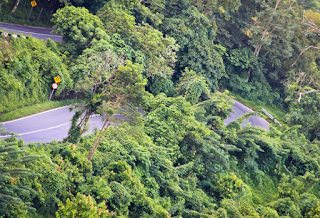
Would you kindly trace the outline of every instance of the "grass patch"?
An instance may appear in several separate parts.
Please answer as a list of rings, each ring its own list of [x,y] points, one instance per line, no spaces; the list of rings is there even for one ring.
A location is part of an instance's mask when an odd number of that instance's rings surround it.
[[[0,122],[2,122],[16,119],[35,114],[48,110],[60,107],[69,105],[74,103],[81,102],[81,100],[64,100],[60,101],[53,101],[35,104],[30,106],[23,107],[10,112],[6,113],[0,115]]]
[[[236,100],[245,105],[253,110],[257,112],[260,112],[264,114],[261,110],[263,108],[269,112],[273,117],[281,123],[282,127],[282,128],[278,127],[280,126],[270,119],[270,118],[265,115],[264,118],[274,127],[278,128],[282,129],[283,128],[288,128],[288,125],[286,124],[285,115],[288,113],[282,108],[278,107],[259,101],[252,101],[244,98],[237,94],[230,92],[230,97],[231,97]]]

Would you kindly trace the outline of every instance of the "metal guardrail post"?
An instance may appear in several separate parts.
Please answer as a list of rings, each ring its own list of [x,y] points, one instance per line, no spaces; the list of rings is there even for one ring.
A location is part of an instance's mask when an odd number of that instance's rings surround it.
[[[279,124],[280,127],[282,127],[282,125],[268,112],[263,108],[261,110],[271,119],[276,123]]]
[[[5,32],[0,31],[0,36],[4,36],[5,38],[10,37],[19,38],[17,37],[21,38],[26,39],[27,37],[23,35],[15,34],[13,34]]]

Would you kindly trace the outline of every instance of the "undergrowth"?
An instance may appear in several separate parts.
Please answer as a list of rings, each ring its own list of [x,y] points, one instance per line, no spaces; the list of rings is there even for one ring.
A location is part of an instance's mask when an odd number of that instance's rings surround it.
[[[8,113],[0,114],[0,122],[2,122],[16,119],[35,114],[48,110],[64,106],[72,104],[78,102],[82,101],[80,100],[74,99],[72,100],[52,101],[48,102],[40,103],[25,107],[20,108],[9,112]]]

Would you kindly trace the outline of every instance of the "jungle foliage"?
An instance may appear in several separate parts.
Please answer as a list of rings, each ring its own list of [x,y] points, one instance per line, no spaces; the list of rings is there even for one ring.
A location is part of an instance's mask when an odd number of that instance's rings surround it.
[[[311,142],[298,131],[300,127],[296,126],[281,132],[272,127],[270,131],[250,126],[240,127],[242,117],[226,126],[220,121],[228,115],[231,106],[225,94],[211,94],[206,101],[192,105],[184,96],[168,97],[163,94],[155,96],[150,94],[144,97],[142,106],[145,112],[141,122],[123,123],[108,129],[103,136],[91,161],[87,160],[92,146],[96,140],[99,132],[82,138],[77,145],[68,142],[62,143],[54,142],[47,144],[29,144],[25,149],[25,157],[42,157],[23,164],[34,176],[9,176],[11,184],[30,191],[16,193],[14,196],[24,202],[25,206],[14,202],[9,210],[10,214],[19,214],[28,217],[178,217],[220,217],[318,217],[320,202],[319,187],[319,167],[320,155],[318,142]],[[2,148],[8,150],[15,140],[7,139]],[[6,157],[0,163],[7,164],[15,161]]]
[[[58,8],[51,19],[55,33],[63,35],[63,43],[37,40],[33,38],[0,38],[0,113],[47,100],[55,76],[61,76],[59,88],[55,94],[57,98],[82,98],[81,103],[75,104],[73,108],[76,112],[67,138],[62,142],[24,145],[13,137],[0,141],[0,197],[0,216],[41,217],[184,217],[320,217],[319,167],[320,159],[320,134],[319,93],[298,96],[307,91],[319,89],[319,48],[318,44],[320,17],[318,0],[227,0],[196,1],[188,0],[117,1],[51,0],[53,9]],[[276,106],[287,112],[285,119],[289,127],[280,129],[271,125],[270,131],[248,125],[243,127],[242,122],[254,113],[246,114],[225,126],[224,121],[232,111],[231,101],[228,97],[229,92],[217,93],[225,88],[250,100]],[[105,117],[104,127],[91,135],[83,136],[88,128],[88,120],[94,113]],[[115,119],[115,114],[126,115],[126,121]],[[4,9],[14,1],[0,1]],[[0,129],[0,134],[5,135],[4,130]]]

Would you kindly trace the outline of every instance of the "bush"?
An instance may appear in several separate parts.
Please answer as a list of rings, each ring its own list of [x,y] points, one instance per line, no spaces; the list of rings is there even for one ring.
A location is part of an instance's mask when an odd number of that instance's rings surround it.
[[[265,207],[261,210],[260,214],[261,218],[263,216],[265,218],[279,218],[279,216],[276,210],[272,209],[269,207]]]
[[[59,218],[72,218],[76,217],[91,218],[117,217],[115,212],[111,211],[110,213],[106,208],[107,208],[105,203],[103,202],[99,204],[97,204],[94,198],[92,198],[89,194],[88,196],[77,193],[76,197],[71,198],[71,200],[68,198],[65,205],[61,202],[59,204],[59,209],[56,213],[56,217]]]

